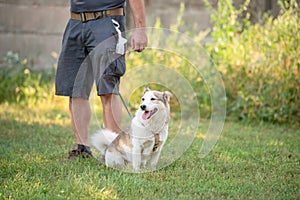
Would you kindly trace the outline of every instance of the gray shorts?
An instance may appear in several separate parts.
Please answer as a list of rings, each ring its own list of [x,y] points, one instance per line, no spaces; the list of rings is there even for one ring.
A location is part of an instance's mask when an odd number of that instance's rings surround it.
[[[118,38],[117,32],[111,19],[116,20],[120,25],[120,31],[125,32],[125,16],[112,16],[86,22],[82,23],[81,21],[70,19],[68,23],[63,37],[62,48],[58,62],[56,77],[56,95],[75,97],[80,97],[88,99],[91,91],[92,86],[95,81],[97,87],[98,95],[109,94],[118,94],[120,81],[120,77],[125,73],[126,68],[124,55],[116,54],[115,50]]]

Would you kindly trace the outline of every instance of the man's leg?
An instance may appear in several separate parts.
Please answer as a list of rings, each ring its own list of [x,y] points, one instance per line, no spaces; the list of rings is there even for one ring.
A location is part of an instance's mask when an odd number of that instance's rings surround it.
[[[106,128],[111,130],[117,133],[120,133],[121,129],[122,113],[122,109],[120,100],[118,95],[114,94],[108,94],[104,95],[101,95],[101,99],[103,107],[103,116],[104,124]]]
[[[89,134],[89,124],[91,117],[91,111],[89,102],[87,99],[79,98],[70,98],[69,106],[72,125],[72,126],[76,139],[76,143],[88,146],[90,145]]]

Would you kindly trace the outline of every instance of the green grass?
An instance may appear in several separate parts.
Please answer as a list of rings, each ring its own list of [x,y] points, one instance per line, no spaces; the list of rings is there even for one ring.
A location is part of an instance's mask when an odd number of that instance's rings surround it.
[[[300,133],[299,126],[293,125],[278,125],[263,123],[242,123],[234,121],[227,121],[221,137],[213,151],[207,157],[200,159],[198,155],[202,142],[202,135],[207,128],[208,122],[203,122],[192,145],[183,156],[172,164],[155,172],[138,174],[125,173],[99,165],[95,159],[60,162],[67,156],[67,152],[73,145],[73,136],[67,112],[67,102],[58,101],[45,105],[38,105],[31,108],[8,104],[0,104],[0,199],[300,199],[299,191],[300,169]]]

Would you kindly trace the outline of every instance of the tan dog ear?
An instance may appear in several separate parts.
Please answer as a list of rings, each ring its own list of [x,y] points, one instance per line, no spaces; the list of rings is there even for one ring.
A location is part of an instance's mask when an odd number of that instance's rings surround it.
[[[149,91],[150,91],[150,90],[149,86],[145,86],[144,89],[144,94]]]
[[[173,96],[172,93],[171,93],[167,91],[166,90],[163,94],[163,98],[165,102],[169,102],[171,97]]]

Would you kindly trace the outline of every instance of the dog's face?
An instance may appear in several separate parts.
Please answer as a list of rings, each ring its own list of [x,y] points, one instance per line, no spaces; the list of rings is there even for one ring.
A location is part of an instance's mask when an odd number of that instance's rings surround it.
[[[140,106],[138,111],[140,115],[141,120],[145,123],[149,123],[149,121],[166,120],[164,121],[168,120],[169,116],[170,109],[169,106],[169,101],[172,95],[169,91],[161,92],[153,90],[148,89],[150,88],[145,88],[143,97],[142,97]]]

